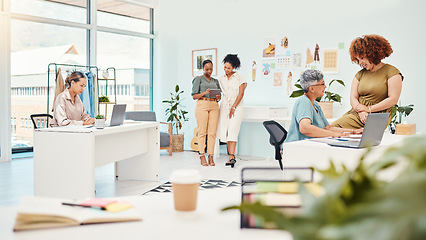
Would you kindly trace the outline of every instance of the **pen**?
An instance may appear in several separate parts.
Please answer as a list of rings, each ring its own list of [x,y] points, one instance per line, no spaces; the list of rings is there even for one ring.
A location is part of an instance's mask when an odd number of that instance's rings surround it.
[[[102,207],[94,206],[80,205],[82,204],[69,203],[63,202],[62,205],[73,206],[80,207],[91,208],[101,210],[106,210],[106,208]]]

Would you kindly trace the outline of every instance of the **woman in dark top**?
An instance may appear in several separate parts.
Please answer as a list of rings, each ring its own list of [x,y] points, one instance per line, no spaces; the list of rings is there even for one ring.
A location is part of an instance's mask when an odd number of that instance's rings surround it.
[[[202,167],[203,166],[216,166],[213,159],[219,113],[219,107],[218,102],[221,98],[221,94],[213,96],[210,94],[210,90],[215,89],[220,89],[218,80],[210,76],[212,75],[213,69],[213,64],[211,60],[205,60],[203,63],[203,67],[204,75],[195,77],[192,82],[192,93],[193,99],[197,101],[195,112],[198,128],[198,148]],[[208,164],[206,161],[205,155],[206,141],[206,135],[208,136],[207,142]]]

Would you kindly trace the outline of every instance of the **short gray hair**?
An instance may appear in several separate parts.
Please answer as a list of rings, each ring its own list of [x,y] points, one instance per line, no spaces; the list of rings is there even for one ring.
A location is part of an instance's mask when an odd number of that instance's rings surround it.
[[[315,84],[323,79],[323,74],[318,70],[312,70],[310,69],[303,72],[300,77],[300,84],[304,92],[307,93],[309,89],[310,86]]]

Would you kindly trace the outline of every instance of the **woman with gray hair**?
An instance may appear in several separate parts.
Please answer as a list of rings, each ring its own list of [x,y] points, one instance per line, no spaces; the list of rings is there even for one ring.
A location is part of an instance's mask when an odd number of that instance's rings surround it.
[[[317,97],[323,97],[326,86],[321,72],[317,70],[307,70],[301,74],[300,80],[300,84],[304,92],[304,93],[296,102],[293,108],[291,123],[285,142],[289,142],[307,139],[317,137],[340,137],[346,134],[361,134],[363,129],[354,130],[334,127],[331,127],[324,115],[321,108],[315,100]]]

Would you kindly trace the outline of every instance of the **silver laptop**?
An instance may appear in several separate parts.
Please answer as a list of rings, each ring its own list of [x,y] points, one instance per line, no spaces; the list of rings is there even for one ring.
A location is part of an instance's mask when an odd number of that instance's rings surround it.
[[[341,147],[358,148],[362,148],[374,146],[379,145],[382,139],[388,121],[389,113],[370,113],[367,117],[362,136],[360,141],[337,141],[334,143],[328,143],[328,145],[333,146]]]
[[[115,104],[113,107],[113,109],[110,123],[108,124],[107,122],[106,126],[117,126],[122,125],[124,121],[126,108],[126,104]]]

